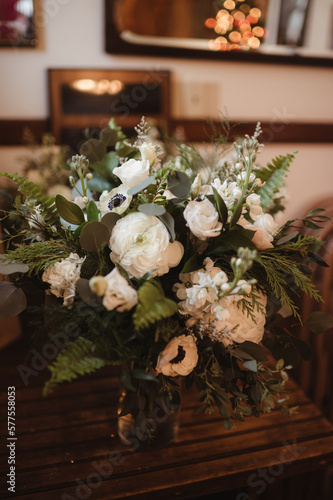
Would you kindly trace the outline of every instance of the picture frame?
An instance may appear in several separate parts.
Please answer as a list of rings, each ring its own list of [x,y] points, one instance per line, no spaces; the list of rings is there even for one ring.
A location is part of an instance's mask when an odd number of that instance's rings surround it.
[[[28,47],[32,48],[36,46],[38,41],[36,31],[36,4],[34,0],[1,0],[0,5],[0,47]]]

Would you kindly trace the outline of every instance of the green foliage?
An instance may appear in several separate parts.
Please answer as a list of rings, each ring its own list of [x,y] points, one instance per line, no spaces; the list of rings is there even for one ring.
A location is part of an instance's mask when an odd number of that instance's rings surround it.
[[[30,200],[34,200],[36,203],[36,205],[40,205],[40,210],[43,217],[45,221],[51,226],[55,224],[59,223],[59,218],[55,204],[55,200],[53,197],[47,196],[43,194],[43,187],[37,185],[29,181],[27,177],[22,177],[17,174],[11,174],[6,172],[2,173],[0,171],[0,177],[3,176],[7,177],[17,183],[18,187],[18,191],[24,195]]]
[[[44,386],[43,395],[45,396],[49,395],[57,384],[67,381],[68,382],[80,376],[91,373],[110,363],[107,361],[94,355],[94,344],[90,341],[80,336],[76,341],[68,343],[65,349],[60,353],[55,361],[50,365],[48,367],[51,372],[51,379],[46,382]]]
[[[295,153],[279,156],[272,160],[272,163],[268,163],[266,167],[263,167],[255,172],[256,176],[266,183],[256,191],[261,199],[261,204],[265,209],[269,209],[276,194],[283,185],[285,176],[287,175],[290,165],[295,157]]]
[[[51,241],[33,242],[28,245],[22,245],[14,250],[10,250],[5,254],[5,258],[9,260],[14,260],[26,264],[29,268],[29,275],[37,275],[42,272],[48,267],[53,265],[57,262],[67,258],[69,254],[69,250],[63,245],[57,242],[50,240]]]
[[[133,316],[135,328],[138,329],[146,328],[150,325],[162,319],[174,315],[178,310],[177,303],[168,298],[165,297],[162,286],[156,281],[151,280],[146,282],[138,289],[138,294],[139,302]]]

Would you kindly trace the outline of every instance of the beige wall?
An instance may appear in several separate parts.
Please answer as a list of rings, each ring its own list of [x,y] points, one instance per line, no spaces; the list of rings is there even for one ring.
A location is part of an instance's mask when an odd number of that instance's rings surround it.
[[[253,121],[258,120],[274,123],[281,120],[286,126],[291,122],[302,122],[333,123],[333,69],[296,66],[173,59],[169,58],[117,56],[106,54],[104,50],[104,0],[43,0],[43,12],[38,17],[41,42],[38,48],[32,49],[0,48],[0,119],[33,119],[45,118],[49,115],[47,88],[47,68],[85,68],[164,69],[172,71],[172,93],[171,112],[174,117],[199,118],[206,116],[215,117],[219,111],[227,112],[231,120]],[[288,213],[292,214],[303,206],[323,195],[330,195],[333,190],[333,145],[289,144],[268,144],[262,155],[263,163],[273,155],[299,150],[288,184],[289,194]],[[16,169],[16,159],[20,152],[11,148],[1,148],[0,153],[0,170]]]

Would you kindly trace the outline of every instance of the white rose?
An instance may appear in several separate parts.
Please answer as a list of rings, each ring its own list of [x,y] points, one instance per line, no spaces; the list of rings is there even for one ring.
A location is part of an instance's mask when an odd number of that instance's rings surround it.
[[[272,242],[273,240],[273,235],[277,228],[277,225],[274,220],[272,216],[268,214],[263,214],[258,216],[254,224],[252,224],[246,220],[243,216],[239,219],[237,223],[246,229],[250,230],[255,231],[252,241],[259,250],[264,250],[269,248],[273,248]],[[269,232],[259,226],[266,226],[270,230]],[[274,228],[273,232],[270,231]],[[267,220],[266,215],[268,218]],[[264,217],[264,219],[261,218]]]
[[[167,345],[163,351],[159,354],[156,367],[156,373],[162,373],[167,376],[179,376],[177,375],[185,376],[192,372],[198,362],[198,353],[196,343],[194,339],[191,335],[181,335],[181,336],[173,338]]]
[[[174,267],[178,265],[183,256],[184,250],[182,245],[176,241],[170,244],[168,231],[165,226],[157,217],[138,212],[134,212],[117,221],[112,231],[110,242],[110,246],[112,250],[110,256],[112,261],[118,264],[128,272],[132,276],[139,278],[148,272],[153,271],[151,276],[162,275],[168,273],[170,267]]]
[[[115,213],[120,214],[124,213],[129,206],[133,197],[127,193],[129,187],[123,184],[120,185],[109,192],[105,191],[101,194],[99,201],[99,208],[102,213],[114,212]]]
[[[254,226],[259,228],[264,231],[269,235],[271,239],[270,241],[272,241],[274,235],[278,228],[278,225],[270,214],[263,214],[259,215],[254,223]]]
[[[113,172],[122,182],[124,184],[130,188],[134,186],[145,179],[148,178],[150,165],[148,160],[142,161],[131,159],[124,163],[119,167],[114,168]]]
[[[224,345],[228,345],[233,342],[241,343],[245,341],[249,341],[255,343],[259,343],[263,337],[266,318],[265,314],[259,312],[255,309],[253,313],[255,317],[255,321],[252,320],[250,316],[248,316],[246,311],[242,312],[242,308],[237,308],[237,300],[233,300],[228,303],[226,307],[229,313],[229,318],[219,324],[220,327],[227,327],[228,331],[225,335],[223,341]],[[267,297],[261,294],[260,295],[260,301],[265,311],[267,301]]]
[[[69,257],[56,263],[52,266],[48,267],[44,272],[42,278],[43,281],[49,283],[51,286],[49,291],[57,297],[63,297],[65,306],[73,302],[75,295],[75,287],[76,283],[80,277],[81,267],[85,258],[81,258],[75,253],[71,253]]]
[[[184,211],[184,217],[191,232],[201,240],[205,240],[210,237],[218,237],[222,229],[222,223],[218,221],[218,213],[212,203],[207,198],[202,201],[190,201]]]
[[[143,162],[149,162],[150,167],[152,167],[157,161],[156,149],[155,148],[152,144],[144,142],[140,147],[139,145],[139,149],[141,156],[141,158]]]
[[[119,272],[118,268],[114,268],[110,273],[103,278],[101,277],[92,278],[92,289],[94,289],[94,279],[100,280],[95,283],[102,293],[103,297],[103,304],[106,309],[110,311],[114,309],[120,312],[132,309],[138,302],[138,295],[136,291]],[[103,286],[98,282],[103,279]]]

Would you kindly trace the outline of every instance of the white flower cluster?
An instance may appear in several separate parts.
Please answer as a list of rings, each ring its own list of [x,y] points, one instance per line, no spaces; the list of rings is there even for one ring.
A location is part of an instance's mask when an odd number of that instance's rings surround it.
[[[255,342],[260,342],[264,331],[265,315],[259,312],[255,313],[256,317],[255,322],[238,308],[237,304],[244,296],[251,293],[252,285],[244,280],[238,280],[236,284],[230,283],[225,272],[215,266],[211,258],[206,258],[204,262],[204,268],[193,272],[180,274],[181,283],[174,284],[174,290],[179,300],[179,309],[182,314],[189,316],[186,325],[190,328],[198,325],[220,334],[220,339],[226,346],[234,341],[241,342],[248,340]],[[266,298],[262,296],[261,301],[264,311],[266,303]]]
[[[80,277],[81,267],[85,259],[86,258],[81,258],[75,253],[71,253],[68,258],[65,259],[56,263],[45,270],[42,276],[42,280],[50,284],[50,292],[59,298],[64,298],[64,305],[68,305],[73,302],[75,295],[75,287],[76,283]]]

